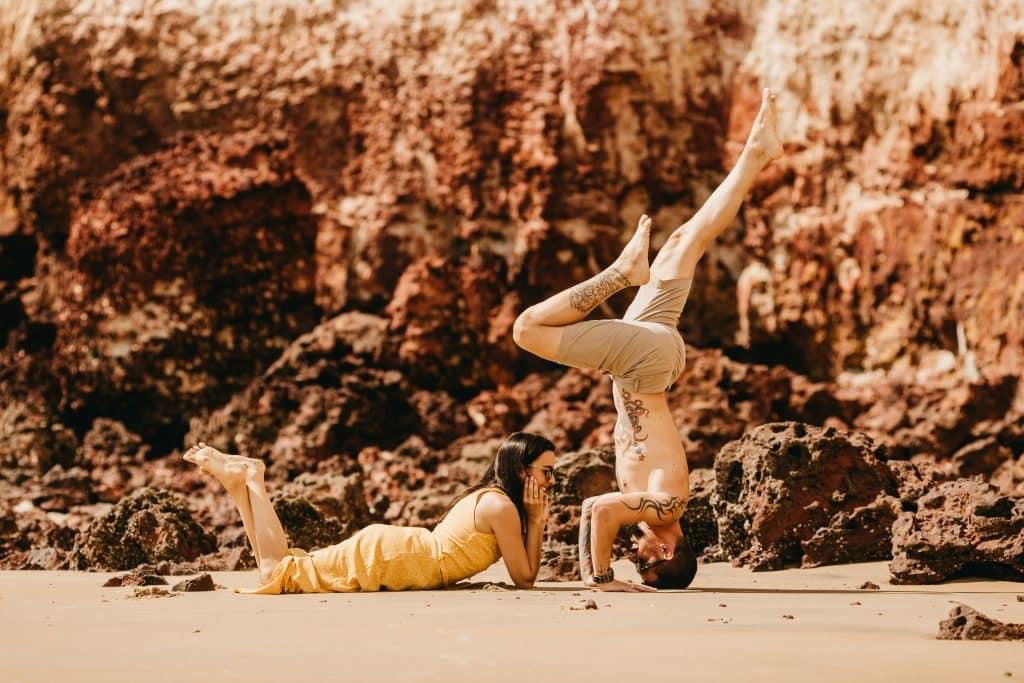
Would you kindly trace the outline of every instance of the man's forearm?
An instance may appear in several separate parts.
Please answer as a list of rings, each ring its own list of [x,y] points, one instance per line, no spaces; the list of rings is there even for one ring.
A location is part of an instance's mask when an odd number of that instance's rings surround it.
[[[579,544],[580,566],[580,578],[582,578],[584,583],[588,583],[594,576],[594,562],[590,556],[590,528],[591,516],[594,510],[594,498],[587,498],[583,503],[583,507],[580,511],[580,539]]]
[[[614,540],[618,532],[618,525],[611,519],[606,500],[594,504],[591,514],[591,528],[590,533],[592,570],[594,575],[604,575],[610,568]]]

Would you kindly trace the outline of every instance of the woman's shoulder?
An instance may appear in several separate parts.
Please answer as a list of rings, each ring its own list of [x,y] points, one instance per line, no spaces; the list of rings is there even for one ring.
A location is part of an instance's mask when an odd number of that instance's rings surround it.
[[[516,511],[515,505],[508,495],[499,489],[495,488],[488,488],[474,493],[477,498],[476,505],[476,509],[481,512],[487,514],[501,514],[506,513],[511,510]]]

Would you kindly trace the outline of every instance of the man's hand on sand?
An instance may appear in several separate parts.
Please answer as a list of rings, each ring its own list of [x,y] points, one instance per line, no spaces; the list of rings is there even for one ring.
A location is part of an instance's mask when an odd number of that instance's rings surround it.
[[[599,584],[592,582],[587,582],[588,586],[603,592],[657,592],[657,588],[643,584],[639,584],[623,580],[613,580],[607,583]]]

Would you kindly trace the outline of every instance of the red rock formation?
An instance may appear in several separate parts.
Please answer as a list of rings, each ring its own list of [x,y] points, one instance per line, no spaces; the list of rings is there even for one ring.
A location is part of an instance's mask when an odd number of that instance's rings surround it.
[[[962,640],[1024,640],[1024,624],[1004,623],[991,618],[964,604],[960,604],[952,609],[948,618],[940,622],[937,639]]]
[[[194,411],[219,405],[282,351],[286,341],[311,328],[317,317],[313,304],[315,226],[305,188],[295,177],[285,139],[254,132],[222,137],[182,137],[170,148],[126,164],[104,179],[102,188],[75,201],[68,247],[71,269],[58,303],[56,367],[62,378],[66,409],[85,414],[113,414],[156,441],[162,428],[170,427],[174,438],[180,438],[183,403]]]
[[[559,370],[515,350],[508,332],[522,307],[583,278],[610,260],[641,211],[655,216],[654,247],[691,215],[728,168],[755,114],[760,86],[776,87],[786,156],[763,174],[738,219],[702,261],[681,327],[691,347],[687,371],[669,397],[693,466],[710,466],[718,450],[760,423],[791,419],[866,432],[913,466],[902,469],[901,504],[910,508],[937,479],[978,470],[1009,491],[1019,490],[1024,418],[1024,248],[1022,187],[1024,11],[1012,0],[952,8],[907,0],[862,4],[840,13],[812,0],[690,4],[658,0],[583,4],[445,0],[323,6],[302,2],[234,3],[197,10],[186,3],[16,1],[0,17],[0,391],[0,463],[17,481],[0,498],[16,506],[54,465],[86,467],[99,500],[111,501],[143,482],[206,496],[197,475],[166,459],[187,435],[266,459],[279,482],[316,467],[333,473],[367,469],[367,496],[381,515],[427,521],[441,508],[425,491],[457,492],[477,464],[463,454],[524,426],[547,432],[564,451],[607,445],[614,420],[605,378]],[[133,456],[89,432],[108,417],[141,437]],[[84,526],[95,512],[55,491],[49,499]],[[203,506],[225,534],[229,510],[215,494]],[[379,316],[338,333],[337,320]],[[19,553],[36,547],[36,536],[19,538]],[[619,295],[600,314],[625,310]],[[61,469],[48,481],[69,490]],[[355,351],[360,333],[373,350]]]
[[[994,487],[976,480],[963,479],[944,483],[917,500],[916,511],[903,513],[892,527],[892,548],[893,560],[890,565],[891,582],[909,584],[934,583],[957,577],[980,576],[1024,580],[1024,499],[1001,495]]]
[[[174,494],[149,488],[142,488],[122,500],[107,514],[96,519],[78,538],[70,559],[72,568],[81,569],[121,570],[133,568],[141,564],[165,561],[193,560],[201,555],[215,551],[214,539],[197,524],[184,500]]]
[[[420,420],[408,401],[412,392],[399,371],[385,369],[385,321],[375,316],[349,312],[325,322],[306,335],[299,337],[263,375],[253,380],[246,389],[206,419],[197,419],[187,439],[192,442],[206,441],[221,449],[263,459],[271,465],[267,476],[280,481],[314,469],[318,462],[339,454],[353,460],[366,444],[397,445],[416,429]]]
[[[809,565],[879,559],[879,543],[890,538],[890,529],[897,510],[895,499],[884,498],[896,492],[896,479],[879,457],[885,450],[861,434],[812,427],[799,423],[772,423],[758,427],[721,450],[715,462],[716,485],[711,500],[718,519],[718,531],[723,552],[738,564],[745,564],[756,570],[777,569],[805,562]]]

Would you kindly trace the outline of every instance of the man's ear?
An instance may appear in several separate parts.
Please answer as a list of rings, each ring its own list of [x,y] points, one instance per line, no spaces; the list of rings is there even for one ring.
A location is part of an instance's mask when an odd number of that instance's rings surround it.
[[[674,549],[670,546],[666,544],[662,543],[660,547],[663,557],[667,560],[672,559],[674,553],[673,552]]]

